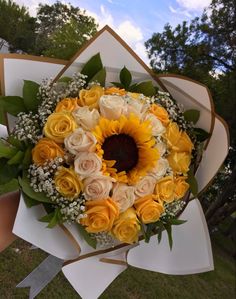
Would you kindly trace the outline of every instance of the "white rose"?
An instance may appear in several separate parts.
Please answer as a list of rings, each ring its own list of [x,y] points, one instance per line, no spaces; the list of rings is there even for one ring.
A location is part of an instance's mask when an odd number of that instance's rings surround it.
[[[125,211],[130,207],[132,206],[135,200],[134,187],[130,186],[125,185],[127,184],[118,183],[113,190],[113,193],[112,198],[118,205],[120,209],[120,212],[124,212]]]
[[[112,188],[112,182],[115,180],[111,178],[111,177],[98,174],[87,178],[83,181],[84,189],[84,195],[87,201],[88,200],[105,199],[110,196],[109,195],[109,194]]]
[[[145,196],[153,193],[156,182],[156,179],[154,178],[150,175],[147,175],[141,179],[134,187],[135,187],[135,194],[139,197],[143,197]]]
[[[122,115],[126,108],[126,104],[124,99],[122,96],[114,95],[104,95],[100,98],[99,103],[100,110],[101,116],[102,116],[110,120],[115,120],[119,119],[121,115]]]
[[[169,168],[169,164],[167,159],[161,158],[157,161],[157,162],[155,167],[150,171],[150,175],[154,177],[157,181],[158,180],[163,177],[166,173],[167,169]]]
[[[155,144],[154,148],[157,148],[161,157],[162,156],[166,153],[166,150],[167,148],[165,143],[160,141],[157,141],[156,146]]]
[[[162,124],[161,121],[153,114],[149,113],[144,116],[144,120],[149,120],[151,124],[152,129],[152,133],[155,137],[156,136],[163,134],[165,132],[165,128]]]
[[[76,157],[74,161],[74,169],[76,173],[80,175],[81,179],[83,179],[93,174],[98,174],[102,167],[102,162],[100,157],[98,157],[95,153],[81,152]]]
[[[90,110],[88,106],[84,106],[77,109],[72,113],[74,118],[75,118],[77,124],[86,130],[92,130],[98,123],[100,116],[100,115],[97,109],[94,109]]]
[[[127,108],[125,112],[125,115],[128,116],[132,113],[133,113],[139,117],[140,119],[147,110],[148,108],[148,106],[145,102],[145,104],[138,100],[131,99],[129,100],[128,101]]]
[[[91,152],[95,150],[95,146],[97,141],[94,135],[90,132],[85,131],[81,128],[78,128],[71,134],[65,138],[64,142],[65,146],[69,152],[75,155],[82,151]]]

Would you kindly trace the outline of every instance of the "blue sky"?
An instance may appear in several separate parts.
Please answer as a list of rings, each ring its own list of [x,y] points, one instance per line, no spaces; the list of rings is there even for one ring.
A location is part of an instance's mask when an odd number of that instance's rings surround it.
[[[62,0],[63,3],[68,3],[86,10],[87,14],[92,15],[99,24],[100,29],[107,24],[115,30],[133,49],[145,62],[148,62],[145,51],[144,42],[151,37],[153,32],[162,32],[163,28],[166,23],[170,23],[173,27],[185,20],[190,20],[196,16],[200,16],[203,10],[210,2],[210,0],[69,0]],[[19,4],[28,7],[31,15],[35,16],[37,7],[40,2],[44,4],[51,4],[56,1],[51,0],[14,0]]]

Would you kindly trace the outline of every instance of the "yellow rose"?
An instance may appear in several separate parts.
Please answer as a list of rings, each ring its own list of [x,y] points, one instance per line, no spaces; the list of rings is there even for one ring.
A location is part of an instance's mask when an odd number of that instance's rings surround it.
[[[36,145],[33,149],[32,152],[32,157],[33,161],[35,164],[40,165],[44,164],[47,160],[51,160],[57,157],[62,157],[64,156],[64,152],[62,148],[52,140],[48,138],[42,138]]]
[[[146,224],[155,222],[159,220],[161,213],[165,212],[164,211],[164,208],[162,203],[154,200],[154,196],[152,195],[153,194],[149,195],[142,197],[135,201],[134,205],[136,209],[136,212],[139,218],[141,219],[142,223]]]
[[[59,193],[66,197],[73,199],[79,195],[82,189],[82,184],[79,178],[79,177],[72,168],[70,168],[60,167],[56,173],[54,177],[55,184],[57,189]]]
[[[119,218],[115,221],[112,231],[113,235],[119,240],[122,242],[131,244],[138,241],[138,234],[141,228],[134,208],[130,207],[132,208],[128,208],[125,212],[121,213]]]
[[[94,108],[98,108],[98,102],[100,98],[104,93],[104,91],[102,87],[98,85],[93,85],[90,89],[86,90],[87,89],[82,89],[79,93],[79,97],[78,101],[77,101],[80,106],[88,106],[92,109]]]
[[[170,123],[168,122],[170,122],[168,113],[165,108],[162,107],[158,105],[154,104],[153,103],[150,109],[150,112],[156,116],[162,123],[165,127]]]
[[[96,233],[106,231],[108,232],[111,231],[114,221],[118,218],[119,214],[119,208],[115,201],[114,201],[110,198],[106,198],[108,199],[96,200],[91,200],[86,202],[86,209],[85,214],[86,212],[87,217],[82,218],[80,221],[82,225],[86,226],[86,231],[90,233]]]
[[[174,196],[175,186],[173,178],[171,176],[167,176],[158,181],[155,187],[155,195],[156,193],[159,199],[169,203],[170,201],[171,203],[174,199]]]
[[[191,152],[193,148],[193,144],[191,140],[187,134],[186,132],[182,132],[181,135],[180,139],[179,139],[177,144],[175,145],[174,150],[180,152],[186,152],[191,153]]]
[[[65,98],[59,102],[56,107],[55,112],[64,112],[62,111],[67,112],[65,111],[71,112],[73,111],[78,107],[77,102],[78,99],[76,98]]]
[[[106,88],[105,91],[105,95],[110,95],[114,94],[122,96],[126,94],[126,93],[125,89],[121,89],[117,87],[108,87],[110,88]]]
[[[165,136],[166,140],[167,138],[167,143],[169,147],[175,149],[175,147],[177,144],[181,136],[181,131],[180,131],[178,126],[177,123],[173,122],[172,122],[167,126]]]
[[[171,168],[172,168],[174,172],[185,173],[187,173],[189,169],[189,167],[191,160],[191,156],[189,153],[185,152],[181,152],[171,151],[169,155],[168,154],[167,159]]]
[[[51,114],[48,118],[46,123],[44,127],[44,134],[49,138],[53,140],[58,143],[63,143],[65,138],[73,132],[77,127],[77,125],[74,119],[69,112],[60,112],[56,113],[56,112]]]
[[[175,184],[175,198],[178,199],[182,198],[185,194],[189,188],[189,184],[186,181],[187,177],[182,176],[178,176],[180,177],[175,178],[174,182]]]

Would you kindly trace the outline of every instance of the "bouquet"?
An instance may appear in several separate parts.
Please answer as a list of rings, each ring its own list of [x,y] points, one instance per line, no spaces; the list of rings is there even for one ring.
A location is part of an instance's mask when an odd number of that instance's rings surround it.
[[[133,244],[142,236],[148,241],[153,233],[157,233],[160,240],[163,229],[167,229],[171,247],[171,225],[183,223],[177,217],[185,205],[191,187],[193,195],[197,193],[194,177],[194,168],[200,154],[201,144],[208,135],[205,131],[194,128],[193,123],[199,119],[199,110],[185,110],[172,99],[168,93],[160,91],[149,81],[132,83],[132,75],[125,66],[120,72],[120,82],[115,82],[110,86],[104,87],[106,73],[99,54],[90,59],[79,73],[75,73],[72,78],[63,77],[56,82],[45,81],[40,85],[32,81],[25,81],[23,89],[23,97],[15,128],[7,139],[1,141],[1,155],[15,170],[15,179],[19,180],[24,199],[28,207],[43,203],[46,214],[39,221],[47,222],[49,228],[65,223],[75,223],[87,242],[93,247],[112,246],[118,242]]]
[[[5,176],[5,183],[1,188],[7,192],[20,187],[23,201],[27,207],[27,215],[22,213],[21,203],[15,224],[15,230],[20,227],[20,221],[26,222],[28,217],[45,224],[52,232],[49,237],[59,238],[56,229],[59,225],[71,240],[71,247],[76,243],[82,256],[67,263],[64,272],[76,290],[83,293],[74,278],[73,271],[79,271],[76,263],[86,258],[114,251],[120,256],[120,248],[127,250],[137,245],[143,250],[141,244],[150,242],[150,246],[145,248],[151,250],[150,257],[153,252],[153,242],[155,238],[155,250],[161,245],[162,233],[166,229],[170,250],[173,246],[172,233],[172,226],[183,224],[186,220],[179,219],[189,202],[197,196],[198,188],[195,174],[201,161],[205,141],[210,137],[209,133],[195,125],[205,112],[191,107],[187,109],[173,98],[165,88],[161,90],[150,80],[137,80],[137,74],[131,71],[125,66],[119,70],[118,81],[111,81],[99,52],[84,62],[82,69],[71,76],[58,76],[56,80],[46,79],[40,84],[30,80],[24,80],[22,96],[7,96],[1,98],[5,111],[17,117],[14,128],[8,137],[0,140],[1,176]],[[115,271],[111,276],[111,282],[120,272]],[[56,247],[49,252],[57,256]],[[104,291],[103,286],[97,293]],[[32,225],[33,233],[37,229]],[[83,272],[81,279],[87,275]],[[35,209],[38,205],[41,211]]]

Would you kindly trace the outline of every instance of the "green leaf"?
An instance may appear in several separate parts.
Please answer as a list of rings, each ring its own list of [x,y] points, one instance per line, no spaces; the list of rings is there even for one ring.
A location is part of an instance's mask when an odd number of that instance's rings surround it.
[[[100,83],[101,86],[105,86],[106,75],[106,71],[105,68],[102,68],[99,72],[95,74],[89,82],[96,82]]]
[[[17,179],[14,178],[8,182],[4,184],[0,185],[0,195],[10,192],[15,191],[19,189],[19,184]]]
[[[136,85],[136,86],[131,90],[135,92],[144,94],[146,96],[151,96],[155,95],[156,91],[154,86],[153,85],[151,81],[143,81],[145,82],[141,82]]]
[[[18,151],[18,149],[12,146],[11,146],[4,141],[2,140],[0,140],[0,158],[4,158],[11,159]]]
[[[19,150],[23,150],[24,148],[24,146],[22,142],[18,140],[15,136],[11,135],[9,137],[8,135],[7,141],[8,143],[15,147]]]
[[[33,199],[28,196],[23,192],[22,191],[23,195],[23,198],[27,207],[30,208],[33,206],[35,206],[41,204],[40,202]]]
[[[29,145],[26,150],[24,154],[24,158],[22,163],[24,167],[24,168],[28,168],[29,164],[30,165],[32,161],[32,152],[33,146],[31,145]]]
[[[37,96],[39,89],[39,84],[33,81],[28,80],[24,80],[23,93],[24,104],[28,111],[37,111],[39,104],[39,100],[37,97]]]
[[[55,214],[55,209],[54,211],[50,213],[45,215],[41,218],[39,220],[40,222],[44,222],[49,223],[53,218]]]
[[[72,80],[72,78],[70,77],[64,76],[66,77],[62,77],[57,80],[57,82],[67,83],[67,84],[71,82]]]
[[[1,105],[1,101],[0,104],[0,124],[5,125],[6,127],[7,123],[6,116],[3,106]]]
[[[204,130],[205,129],[199,128],[194,128],[193,133],[194,133],[196,137],[199,142],[202,142],[208,139],[208,138],[212,135]]]
[[[0,97],[0,104],[3,108],[5,112],[7,112],[12,115],[14,116],[18,116],[16,115],[21,112],[26,112],[27,110],[24,103],[24,99],[20,97],[16,96],[6,96],[4,97]]]
[[[191,122],[194,124],[196,124],[199,119],[200,115],[200,111],[192,109],[188,110],[186,110],[183,114],[186,121]]]
[[[17,178],[18,176],[19,170],[20,172],[19,165],[11,165],[7,164],[8,159],[1,158],[0,161],[0,184],[4,184],[10,181],[14,178]]]
[[[120,72],[120,81],[126,90],[127,90],[130,85],[132,81],[132,76],[129,70],[124,66],[124,67]]]
[[[149,242],[151,237],[153,233],[153,229],[154,229],[156,225],[155,223],[151,223],[146,225],[147,228],[145,233],[146,237],[145,238],[145,242],[149,243],[147,242]]]
[[[10,165],[17,164],[21,164],[22,161],[25,155],[25,153],[21,151],[18,151],[7,163]]]
[[[187,222],[187,220],[183,220],[172,218],[173,219],[169,219],[168,222],[169,224],[174,225],[180,225]]]
[[[102,61],[101,60],[100,53],[97,53],[97,54],[90,58],[88,62],[84,65],[81,71],[81,73],[87,76],[86,81],[88,83],[103,67]]]
[[[172,250],[173,244],[172,233],[172,229],[171,225],[165,224],[164,226],[167,232],[169,244],[170,250]]]
[[[19,183],[24,193],[31,198],[37,201],[42,202],[52,203],[50,199],[48,198],[44,192],[35,192],[30,185],[30,183],[29,179],[25,176],[22,177],[24,178],[17,178],[19,179]]]
[[[111,82],[113,85],[119,88],[122,88],[123,90],[124,86],[119,82]]]
[[[191,191],[194,196],[197,196],[198,192],[198,184],[193,172],[193,171],[192,167],[188,173],[188,177],[186,181],[189,184],[190,188]]]
[[[91,238],[90,234],[88,233],[82,225],[78,224],[77,225],[79,232],[81,235],[85,240],[88,244],[89,245],[93,248],[96,249],[96,247],[97,243],[95,239]]]
[[[39,221],[44,222],[50,223],[46,226],[49,228],[52,228],[56,226],[57,224],[61,224],[63,222],[62,219],[62,215],[59,208],[56,208],[54,211],[48,214],[47,214],[41,218],[40,217]]]
[[[131,92],[134,92],[137,85],[137,83],[132,84],[131,87],[130,85],[128,90]]]
[[[162,235],[163,229],[159,228],[157,234],[158,244],[160,244],[162,237]]]

